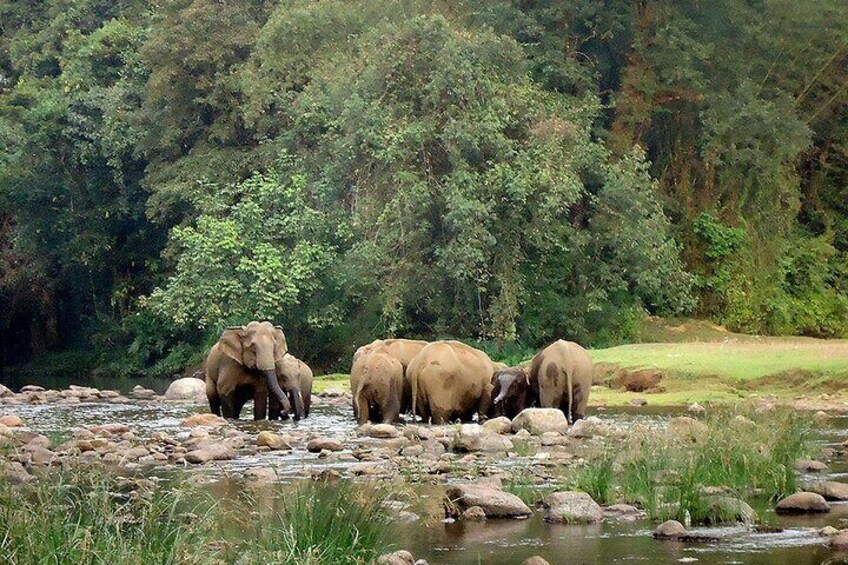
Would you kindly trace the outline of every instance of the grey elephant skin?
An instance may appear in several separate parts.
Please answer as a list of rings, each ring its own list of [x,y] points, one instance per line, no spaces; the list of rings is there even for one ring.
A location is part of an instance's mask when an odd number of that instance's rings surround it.
[[[313,383],[313,372],[307,364],[288,352],[283,358],[275,363],[278,381],[281,388],[288,396],[290,406],[295,408],[300,401],[303,406],[303,417],[309,417],[311,402],[311,394]],[[275,396],[271,394],[269,402],[269,420],[286,419],[291,415],[298,417],[295,411],[290,414],[290,409],[283,410],[283,406]]]

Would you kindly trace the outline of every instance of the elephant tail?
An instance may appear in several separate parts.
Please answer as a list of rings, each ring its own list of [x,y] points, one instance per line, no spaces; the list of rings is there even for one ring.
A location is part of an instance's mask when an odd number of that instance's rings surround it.
[[[573,422],[573,409],[574,411],[573,402],[574,398],[573,385],[573,367],[570,366],[565,369],[566,377],[568,400],[568,409],[566,417],[570,426]]]
[[[410,375],[411,385],[412,390],[411,393],[412,420],[414,424],[416,420],[417,401],[418,393],[418,376],[417,372]]]
[[[357,423],[360,425],[367,423],[369,418],[368,402],[364,400],[362,393],[364,386],[364,382],[359,382],[353,397],[353,404],[356,409],[356,413]]]

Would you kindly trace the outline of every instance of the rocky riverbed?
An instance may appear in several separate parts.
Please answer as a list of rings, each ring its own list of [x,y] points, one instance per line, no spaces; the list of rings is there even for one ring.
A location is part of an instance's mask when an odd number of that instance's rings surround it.
[[[432,563],[520,562],[537,553],[552,562],[565,545],[582,548],[580,555],[608,555],[588,562],[606,563],[638,555],[729,563],[744,553],[746,563],[818,563],[839,548],[848,508],[838,500],[848,499],[844,445],[848,419],[824,414],[807,414],[811,421],[817,420],[816,459],[797,461],[797,472],[805,488],[816,492],[802,501],[799,514],[776,514],[772,503],[753,510],[756,520],[741,511],[737,521],[710,528],[684,526],[666,542],[652,539],[657,524],[646,521],[644,509],[626,504],[600,505],[563,479],[601,452],[625,448],[635,436],[659,430],[697,439],[703,407],[658,410],[646,408],[601,412],[569,426],[560,412],[539,410],[511,420],[497,418],[481,425],[423,426],[354,425],[348,394],[331,390],[313,398],[313,414],[302,422],[227,422],[208,413],[202,396],[176,400],[140,387],[127,393],[83,387],[54,391],[25,386],[19,393],[0,387],[0,471],[12,482],[27,482],[59,468],[104,467],[138,478],[167,478],[182,473],[212,489],[253,482],[282,485],[310,477],[349,480],[398,492],[387,509],[400,525],[399,546]],[[822,509],[827,505],[827,512],[812,515],[805,510]],[[386,562],[405,562],[405,554]],[[765,521],[770,529],[756,529]]]

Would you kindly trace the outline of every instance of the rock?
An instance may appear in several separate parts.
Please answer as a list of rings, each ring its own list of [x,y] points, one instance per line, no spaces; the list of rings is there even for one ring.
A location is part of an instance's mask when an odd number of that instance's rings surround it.
[[[509,418],[502,416],[485,421],[482,425],[483,428],[494,433],[501,434],[508,434],[512,432],[512,423]]]
[[[555,408],[529,408],[520,412],[512,421],[512,427],[515,432],[522,430],[526,430],[533,435],[540,435],[546,432],[554,432],[565,433],[569,427],[564,413],[560,410]]]
[[[0,459],[0,477],[12,484],[19,484],[26,483],[32,480],[34,477],[28,473],[25,467],[20,463],[16,461],[11,461]]]
[[[37,392],[42,392],[46,390],[42,387],[37,385],[24,385],[20,390],[20,392],[24,393]]]
[[[232,450],[226,444],[220,443],[213,443],[186,453],[185,460],[191,463],[200,464],[206,463],[213,460],[220,460],[231,459],[234,455]]]
[[[693,403],[687,407],[687,412],[691,414],[697,415],[704,414],[706,410],[703,406],[697,403]]]
[[[128,426],[121,424],[108,424],[104,425],[95,426],[88,429],[94,434],[110,436],[122,434],[131,430]]]
[[[566,491],[549,494],[542,502],[545,509],[544,517],[545,521],[552,523],[581,524],[601,522],[603,518],[603,510],[587,493],[575,491]]]
[[[404,550],[400,550],[389,554],[384,554],[377,559],[377,565],[414,565],[415,561],[414,558],[410,552]]]
[[[524,429],[517,431],[514,435],[514,439],[521,440],[526,440],[532,437],[532,435],[528,430]]]
[[[4,385],[0,384],[0,398],[14,396],[14,392],[10,389]]]
[[[287,450],[291,449],[291,445],[281,436],[269,431],[261,431],[257,437],[257,445],[261,447],[267,447],[272,450]]]
[[[166,400],[184,400],[201,399],[205,398],[205,381],[191,377],[177,379],[169,384],[164,396]]]
[[[274,482],[278,477],[276,471],[272,468],[265,467],[267,468],[257,468],[245,470],[244,477],[249,480],[260,482]]]
[[[23,426],[23,420],[19,416],[10,414],[0,417],[0,424],[10,428],[20,427]]]
[[[316,438],[309,441],[306,447],[309,452],[318,453],[324,450],[335,452],[343,450],[343,445],[340,440],[333,438]]]
[[[816,533],[821,537],[831,537],[836,535],[841,531],[832,526],[826,526]]]
[[[486,521],[486,516],[485,511],[479,506],[471,506],[465,510],[462,514],[462,519],[466,521]]]
[[[775,511],[778,513],[790,514],[811,513],[825,513],[830,511],[830,506],[822,496],[818,494],[810,492],[800,492],[791,495],[781,500],[776,506]]]
[[[629,404],[632,406],[639,407],[644,406],[648,404],[648,402],[646,399],[639,397],[630,400]]]
[[[813,419],[817,424],[822,424],[828,421],[829,417],[829,416],[826,412],[822,411],[818,411],[813,415]]]
[[[338,398],[344,396],[344,391],[340,389],[336,388],[329,388],[322,392],[317,395],[320,398]]]
[[[548,561],[543,558],[539,556],[533,556],[522,561],[521,565],[551,565]]]
[[[122,397],[118,391],[110,390],[102,390],[98,392],[98,397],[102,399],[111,399],[113,400]]]
[[[509,439],[486,429],[479,425],[475,424],[465,424],[461,426],[459,433],[456,437],[453,447],[458,451],[467,451],[474,452],[478,451],[487,452],[496,452],[501,451],[506,452],[513,449],[513,444]]]
[[[603,510],[605,518],[614,518],[624,520],[633,520],[646,517],[646,513],[634,506],[626,504],[614,504],[602,509]]]
[[[139,399],[145,400],[150,399],[156,396],[156,391],[139,386],[141,385],[136,385],[130,393],[134,398]]]
[[[585,438],[597,436],[606,436],[610,434],[610,428],[602,419],[592,416],[578,420],[570,426],[567,433],[569,437],[581,438]]]
[[[848,531],[843,531],[833,536],[828,542],[828,546],[833,550],[838,551],[848,551]]]
[[[708,523],[714,525],[723,524],[729,522],[739,522],[748,525],[752,525],[756,523],[758,519],[757,513],[745,501],[729,496],[719,496],[710,499],[710,514],[708,518]]]
[[[367,435],[370,437],[380,439],[390,439],[399,437],[401,434],[398,429],[390,424],[375,424],[370,427]]]
[[[567,437],[557,432],[546,432],[541,435],[541,446],[565,446],[570,444],[571,440]]]
[[[804,459],[795,461],[795,470],[802,472],[816,472],[814,473],[824,472],[828,470],[828,466],[824,463],[813,460]]]
[[[657,539],[676,539],[687,536],[688,533],[682,524],[675,520],[669,520],[659,525],[653,532],[653,537]]]
[[[646,370],[639,370],[632,372],[624,370],[620,371],[613,383],[613,387],[636,393],[648,391],[657,387],[662,379],[662,377],[657,371],[648,369]]]
[[[480,507],[487,518],[523,518],[528,517],[533,513],[528,506],[517,496],[492,487],[475,485],[455,485],[448,488],[446,494],[446,507],[450,515],[457,515],[474,506]]]
[[[58,461],[56,453],[44,447],[38,446],[29,447],[28,445],[27,451],[30,455],[30,460],[32,464],[42,466],[51,465],[54,461]]]
[[[182,424],[189,427],[198,426],[218,426],[226,424],[228,422],[223,418],[211,413],[206,413],[204,414],[195,414],[183,420]]]
[[[818,494],[827,500],[840,501],[848,500],[848,484],[836,481],[820,480],[804,483],[802,486],[806,491]]]
[[[144,447],[134,447],[127,450],[120,454],[122,462],[130,462],[135,461],[149,454],[149,451]]]
[[[355,476],[369,476],[390,474],[393,470],[393,466],[387,462],[381,462],[379,463],[360,463],[352,465],[348,468],[350,473]]]
[[[703,423],[693,418],[684,416],[671,418],[668,423],[668,428],[670,432],[682,439],[686,439],[695,442],[702,440],[708,432],[707,426]]]

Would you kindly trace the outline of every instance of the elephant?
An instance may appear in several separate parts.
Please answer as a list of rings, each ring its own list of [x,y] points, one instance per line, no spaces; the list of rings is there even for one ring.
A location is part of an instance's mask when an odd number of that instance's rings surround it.
[[[354,411],[358,424],[363,424],[368,421],[386,423],[394,423],[398,421],[401,410],[401,402],[403,390],[404,372],[401,362],[396,358],[381,350],[374,350],[357,358],[351,370],[351,377]]]
[[[296,407],[298,400],[303,403],[303,418],[310,416],[311,394],[313,382],[313,372],[307,364],[288,352],[281,360],[276,361],[275,365],[279,386],[288,394],[291,405]],[[269,398],[269,420],[288,419],[289,415],[289,409],[283,410],[279,401],[274,395]]]
[[[429,343],[422,340],[392,338],[390,339],[379,339],[357,349],[353,357],[354,366],[363,355],[378,351],[386,354],[396,359],[401,363],[403,371],[403,388],[401,398],[400,413],[408,413],[411,408],[411,386],[407,374],[407,369],[411,360]],[[355,391],[358,377],[352,367],[351,372],[351,391]],[[353,408],[356,417],[358,408],[354,402]]]
[[[559,408],[564,412],[569,424],[585,416],[593,374],[593,363],[587,351],[575,342],[558,340],[536,354],[531,361],[529,377],[530,390],[538,397],[539,406]]]
[[[458,419],[462,421],[471,421],[476,412],[480,420],[485,418],[491,403],[491,377],[494,371],[494,364],[486,354],[460,342],[450,340],[430,343],[421,350],[412,360],[408,368],[408,375],[411,383],[413,419],[417,413],[425,422],[431,421],[435,424],[443,424]]]
[[[225,329],[218,341],[211,349],[206,362],[206,392],[211,412],[228,418],[238,419],[244,404],[252,397],[254,401],[254,420],[266,419],[269,388],[280,404],[281,409],[287,413],[291,408],[288,400],[278,381],[276,363],[284,357],[288,350],[286,339],[282,329],[267,322],[252,321],[248,325]],[[300,394],[295,394],[295,419],[304,417],[304,410]]]
[[[531,388],[528,367],[496,368],[491,380],[493,386],[491,394],[493,400],[489,413],[490,418],[501,416],[505,416],[511,419],[526,408],[538,406],[538,397]]]

